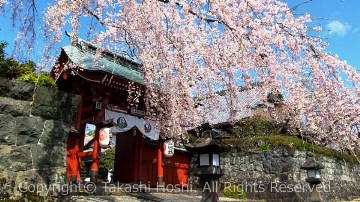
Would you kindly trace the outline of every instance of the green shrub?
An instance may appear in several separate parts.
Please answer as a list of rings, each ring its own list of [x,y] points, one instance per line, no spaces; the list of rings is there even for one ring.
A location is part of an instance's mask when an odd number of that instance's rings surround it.
[[[32,72],[30,73],[24,74],[17,78],[18,81],[28,82],[39,86],[43,86],[48,87],[57,88],[57,86],[55,83],[55,82],[49,75],[45,74],[41,74],[37,76]]]
[[[35,63],[31,61],[29,61],[25,63],[22,64],[10,58],[11,59],[6,59],[2,61],[0,61],[0,73],[1,77],[9,79],[15,79],[19,77],[24,74],[28,74],[34,72],[35,70]]]
[[[7,45],[7,43],[3,41],[0,41],[0,62],[4,61],[6,56],[5,49],[5,48]]]
[[[11,79],[15,79],[24,74],[30,73],[35,71],[35,67],[36,67],[35,63],[31,61],[28,61],[24,63],[20,63],[12,58],[7,58],[6,56],[5,49],[7,45],[7,43],[3,41],[0,41],[0,76],[4,78]]]
[[[38,75],[39,76],[35,75],[36,65],[33,61],[28,61],[24,63],[21,63],[11,58],[6,58],[6,55],[4,49],[8,43],[0,41],[0,76],[7,79],[16,79],[20,81],[27,82],[40,86],[50,87],[54,88],[58,88],[57,87],[53,79],[48,75],[43,73]]]
[[[57,88],[57,85],[56,85],[54,80],[47,74],[40,74],[37,79],[37,85],[42,86],[50,87],[55,88]]]
[[[81,171],[80,175],[82,180],[85,180],[85,178],[89,177],[89,170],[90,166],[89,163],[82,162],[81,170],[80,173]]]
[[[103,155],[101,155],[100,160],[100,167],[107,169],[112,169],[114,168],[115,158],[115,147],[113,147],[108,149],[107,149]]]
[[[256,151],[260,151],[276,149],[294,149],[306,152],[310,151],[317,154],[340,160],[344,160],[351,163],[358,163],[359,165],[358,157],[342,152],[337,151],[332,149],[315,145],[302,140],[296,137],[280,135],[273,135],[271,136],[258,136],[250,138],[238,138],[223,140],[227,143],[233,145],[232,152],[241,152]]]
[[[227,143],[233,145],[232,152],[238,152],[261,151],[277,149],[286,149],[297,150],[306,152],[310,151],[317,154],[340,160],[343,160],[351,163],[355,163],[360,164],[359,160],[360,156],[356,156],[343,152],[338,151],[328,148],[315,145],[305,141],[297,137],[293,136],[286,135],[283,131],[283,126],[278,125],[271,121],[265,120],[257,117],[253,117],[244,119],[236,123],[234,129],[233,133],[235,138],[231,139],[223,140]]]
[[[29,72],[31,73],[24,74],[18,77],[17,80],[19,81],[26,82],[34,84],[38,83],[37,82],[37,78],[33,72]]]
[[[100,156],[99,171],[99,181],[103,180],[107,180],[108,169],[114,169],[115,157],[115,147],[114,147],[107,149],[104,154]]]
[[[224,192],[224,196],[227,197],[237,199],[246,199],[246,194],[243,190],[241,186],[231,185],[232,186],[225,187],[223,191]]]
[[[262,136],[277,134],[278,132],[278,126],[273,122],[256,118],[246,118],[236,123],[234,129],[234,133],[236,137],[244,138],[245,137],[252,137],[261,135]]]
[[[272,147],[271,146],[268,142],[264,141],[258,143],[258,147],[257,150],[264,151],[268,150]]]

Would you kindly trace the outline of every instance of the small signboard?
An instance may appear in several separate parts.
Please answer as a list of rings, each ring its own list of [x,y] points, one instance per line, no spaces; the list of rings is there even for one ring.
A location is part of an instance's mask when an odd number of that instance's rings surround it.
[[[134,108],[131,108],[130,110],[130,114],[137,116],[144,117],[145,115],[145,111]]]
[[[95,103],[95,108],[96,110],[100,110],[102,107],[102,103],[97,101]]]
[[[174,154],[174,145],[175,147],[173,140],[166,140],[164,143],[164,156],[167,157],[172,157]]]

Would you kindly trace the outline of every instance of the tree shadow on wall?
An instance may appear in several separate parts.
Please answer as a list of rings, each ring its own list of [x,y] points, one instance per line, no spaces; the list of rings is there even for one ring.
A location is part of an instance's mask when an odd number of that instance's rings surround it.
[[[42,178],[47,187],[51,185],[59,185],[65,182],[65,172],[64,170],[66,166],[66,143],[68,135],[69,125],[63,123],[63,122],[51,120],[45,121],[43,133],[38,144],[32,149],[32,153],[34,161],[34,164],[37,168],[38,173]]]

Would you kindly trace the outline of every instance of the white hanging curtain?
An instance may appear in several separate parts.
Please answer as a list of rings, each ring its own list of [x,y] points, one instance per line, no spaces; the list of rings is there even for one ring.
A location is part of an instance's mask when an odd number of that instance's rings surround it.
[[[155,122],[141,118],[127,114],[122,113],[108,110],[105,110],[105,120],[113,119],[116,124],[117,125],[111,128],[112,133],[125,132],[135,127],[144,135],[153,140],[158,140],[159,138],[159,132],[155,126]]]

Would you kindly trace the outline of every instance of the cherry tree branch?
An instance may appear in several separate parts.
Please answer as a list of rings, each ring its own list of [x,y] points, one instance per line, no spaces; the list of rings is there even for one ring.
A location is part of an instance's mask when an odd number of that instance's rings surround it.
[[[188,9],[187,11],[191,14],[197,17],[199,19],[208,22],[208,23],[217,22],[221,23],[234,32],[235,28],[231,27],[226,21],[220,18],[215,18],[206,17],[198,13],[192,9]],[[185,8],[179,2],[175,2],[175,4],[183,9]],[[170,0],[157,0],[164,3],[170,3]]]
[[[303,2],[298,4],[298,5],[295,6],[290,9],[290,11],[294,11],[295,10],[299,7],[303,5],[313,1],[314,0],[307,0]]]
[[[102,19],[95,13],[86,6],[83,6],[83,10],[88,14],[96,19],[101,25],[115,28],[123,30],[125,33],[125,40],[128,45],[131,46],[130,44],[131,44],[137,47],[135,41],[132,37],[129,31],[123,26],[118,25],[114,23],[107,22]],[[127,39],[127,35],[129,37],[130,43]],[[132,50],[131,47],[130,49]]]

